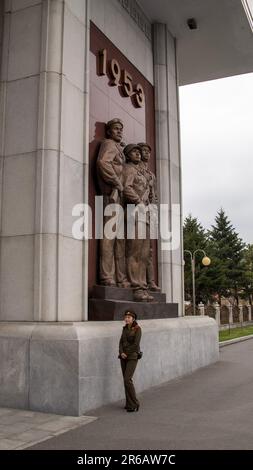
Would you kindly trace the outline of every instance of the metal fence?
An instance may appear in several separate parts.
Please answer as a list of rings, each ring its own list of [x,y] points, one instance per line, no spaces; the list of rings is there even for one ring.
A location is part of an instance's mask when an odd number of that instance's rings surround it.
[[[206,315],[215,319],[219,326],[228,325],[230,326],[233,325],[251,322],[253,318],[253,305],[241,305],[237,306],[229,305],[224,305],[220,306],[217,302],[213,304],[205,305],[202,303],[198,304],[196,311],[196,315]],[[193,315],[193,307],[190,303],[190,305],[185,306],[185,315]]]

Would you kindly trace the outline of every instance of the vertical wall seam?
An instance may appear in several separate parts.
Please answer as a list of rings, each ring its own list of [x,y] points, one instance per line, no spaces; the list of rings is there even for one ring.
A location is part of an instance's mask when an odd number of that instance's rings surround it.
[[[178,127],[174,129],[171,125],[173,113],[177,115],[179,104],[174,102],[173,96],[178,93],[176,73],[175,75],[173,71],[176,66],[176,56],[175,39],[173,42],[169,31],[166,24],[161,23],[153,25],[154,31],[154,70],[155,82],[156,104],[155,110],[156,116],[156,137],[157,161],[159,165],[158,180],[160,188],[159,194],[166,198],[162,202],[169,204],[168,220],[171,230],[174,230],[174,213],[172,209],[174,190],[173,177],[173,154],[178,159],[179,146],[174,148],[172,138],[179,139]],[[173,302],[178,301],[181,307],[183,288],[180,283],[180,293],[176,284],[177,268],[174,269],[174,252],[171,250],[164,254],[158,251],[159,271],[159,278],[162,287],[166,293],[168,302]],[[162,157],[166,158],[166,163],[159,161]],[[182,245],[182,233],[180,233],[180,242]],[[180,221],[180,231],[182,232],[182,224]],[[160,155],[163,147],[164,156]],[[174,105],[174,110],[170,107]],[[163,145],[161,148],[160,141]],[[178,185],[181,184],[179,180]]]
[[[41,317],[41,263],[42,255],[41,238],[40,234],[41,230],[41,204],[42,194],[41,196],[42,189],[41,172],[40,163],[42,163],[42,158],[43,149],[41,152],[41,159],[39,163],[39,154],[38,149],[39,145],[38,141],[40,129],[44,126],[44,113],[41,109],[41,97],[42,79],[41,68],[43,40],[42,28],[43,22],[43,6],[41,12],[41,32],[40,55],[40,74],[39,79],[38,102],[37,134],[37,147],[36,152],[35,175],[35,185],[34,192],[35,190],[34,217],[34,252],[33,275],[34,290],[33,301],[34,320],[40,321]],[[38,220],[38,229],[39,235],[36,236],[37,222]],[[43,117],[41,119],[41,113]]]
[[[158,69],[156,61],[156,55],[155,50],[156,52],[158,46],[157,41],[157,34],[158,36],[157,28],[158,24],[153,24],[152,30],[153,42],[152,41],[153,47],[153,64],[154,86],[154,96],[155,126],[155,141],[156,159],[160,161],[160,128],[158,125],[157,119],[160,114],[158,109],[157,102],[159,99],[158,89],[159,90],[158,84],[160,71],[158,73]],[[160,246],[162,241],[158,237],[158,279],[159,283],[162,282],[163,277],[162,272],[161,263],[162,265],[161,251]],[[157,164],[159,162],[156,162],[157,175],[158,180],[159,196],[161,196],[161,170],[160,165]]]
[[[60,81],[60,91],[59,114],[59,125],[58,130],[59,134],[58,147],[57,184],[58,188],[57,195],[57,201],[56,205],[57,211],[57,234],[56,241],[57,239],[56,256],[56,276],[57,280],[56,285],[56,321],[60,321],[60,279],[61,271],[60,266],[61,260],[61,256],[60,223],[62,211],[62,168],[64,164],[64,157],[62,154],[62,128],[63,122],[62,115],[64,94],[63,83],[63,62],[64,40],[64,34],[65,12],[65,0],[62,5],[61,18],[61,58]]]
[[[169,112],[170,108],[169,85],[169,70],[168,63],[169,65],[168,58],[168,33],[166,24],[165,23],[164,28],[165,38],[164,36],[165,44],[165,54],[166,76],[166,83],[167,105],[167,126],[168,140],[167,144],[168,152],[168,174],[169,186],[170,208],[170,226],[173,231],[172,222],[172,191],[171,170],[171,166],[170,143],[170,132],[169,123],[170,117]],[[171,298],[172,302],[174,300],[173,278],[172,254],[170,250],[170,278]]]
[[[83,173],[83,195],[84,203],[88,204],[89,192],[88,187],[89,189],[89,79],[90,81],[89,72],[90,39],[90,0],[86,0],[86,8],[85,13],[86,17],[85,26],[86,30],[85,39],[85,53],[84,68],[85,66],[84,75],[84,131],[83,146],[84,150]],[[83,261],[82,278],[82,320],[88,320],[88,260],[89,255],[88,250],[88,246],[89,240],[82,240],[82,257]]]
[[[181,252],[181,270],[182,284],[181,289],[182,311],[182,317],[185,313],[184,308],[184,267],[183,263],[184,255],[183,224],[183,207],[182,184],[182,170],[181,147],[181,125],[180,112],[179,89],[179,79],[178,81],[179,73],[178,69],[177,50],[177,42],[174,38],[175,60],[176,83],[177,91],[177,106],[178,120],[177,124],[178,132],[178,142],[179,164],[179,173],[180,195],[180,230]]]
[[[7,62],[6,65],[6,80],[2,82],[1,91],[1,107],[0,112],[2,115],[2,128],[1,132],[2,140],[0,154],[1,175],[0,198],[0,281],[2,272],[1,274],[2,249],[2,218],[3,214],[4,184],[5,155],[6,150],[5,146],[6,144],[5,140],[6,130],[6,113],[7,91],[8,76],[9,64],[9,51],[10,45],[11,25],[11,21],[12,17],[10,12],[5,13],[3,8],[3,23],[2,42],[1,65],[1,73],[2,75],[3,59],[3,53],[5,29],[8,22],[8,33],[7,48],[7,52],[5,57]],[[1,298],[1,281],[0,283],[0,300]],[[0,318],[1,316],[1,304],[0,306]]]
[[[165,43],[164,33],[165,29],[163,24],[158,23],[153,25],[153,45],[154,67],[155,101],[155,122],[156,144],[156,157],[159,161],[158,170],[158,177],[159,189],[160,203],[161,201],[161,188],[163,184],[161,176],[161,161],[162,159],[160,141],[163,136],[161,129],[160,122],[162,118],[162,112],[160,109],[161,104],[160,81],[161,76],[163,76],[164,72],[163,68],[166,68],[166,64],[159,64],[156,58],[157,52],[159,49],[159,44],[158,37],[162,36],[163,44]],[[167,289],[164,285],[164,266],[161,248],[161,240],[159,237],[158,242],[158,269],[159,281],[162,287],[167,295]]]
[[[47,69],[48,48],[49,10],[49,0],[43,2],[41,10],[41,28],[40,32],[41,36],[40,53],[40,73],[39,80],[38,103],[37,136],[36,165],[35,194],[34,221],[34,272],[33,276],[34,282],[34,321],[42,321],[42,290],[43,286],[42,271],[43,245],[42,229],[43,225],[43,204],[44,182],[44,159],[45,127],[47,100],[47,73],[43,71]]]

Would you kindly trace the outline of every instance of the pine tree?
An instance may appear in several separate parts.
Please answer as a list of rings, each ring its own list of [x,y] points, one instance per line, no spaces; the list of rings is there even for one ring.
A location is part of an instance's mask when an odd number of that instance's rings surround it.
[[[191,214],[189,214],[185,219],[183,228],[184,242],[184,249],[186,249],[192,251],[192,252],[199,248],[204,249],[206,245],[207,239],[205,230],[200,223],[199,223],[197,218],[193,218]]]
[[[241,296],[249,301],[252,306],[253,302],[253,244],[248,244],[243,254],[243,261],[242,265],[244,269],[244,275],[242,285],[242,291],[244,291],[240,293]]]
[[[243,256],[245,245],[242,240],[236,232],[233,226],[226,215],[223,209],[220,209],[215,219],[215,223],[209,232],[209,245],[212,258],[212,264],[216,266],[213,273],[211,268],[209,274],[212,278],[216,271],[217,278],[214,281],[213,287],[215,286],[218,294],[227,297],[233,295],[236,299],[238,304],[238,298],[239,292],[242,286],[242,282],[244,277]]]
[[[197,218],[193,218],[191,214],[185,218],[183,230],[184,238],[184,249],[191,251],[193,254],[195,250],[200,249],[205,250],[207,242],[207,238],[205,230],[199,222]],[[197,302],[203,300],[203,288],[205,285],[205,274],[206,268],[201,264],[201,260],[203,257],[203,253],[200,252],[196,254],[195,282],[196,288],[196,298]],[[186,253],[184,254],[185,264],[185,299],[189,300],[190,298],[192,301],[192,276],[190,255]]]

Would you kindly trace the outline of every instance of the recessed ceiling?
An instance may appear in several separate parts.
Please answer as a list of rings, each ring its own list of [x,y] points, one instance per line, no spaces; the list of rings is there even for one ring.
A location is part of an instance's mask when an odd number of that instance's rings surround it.
[[[253,34],[241,0],[137,0],[142,9],[152,22],[166,23],[171,33],[177,40],[178,84],[183,85],[245,73],[253,72]],[[186,21],[191,18],[195,18],[197,25],[197,29],[190,29]]]

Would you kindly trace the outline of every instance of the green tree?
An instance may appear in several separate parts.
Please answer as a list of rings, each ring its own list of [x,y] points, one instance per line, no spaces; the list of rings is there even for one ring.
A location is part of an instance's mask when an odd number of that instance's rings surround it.
[[[223,209],[220,210],[215,218],[215,222],[208,234],[210,251],[212,259],[212,264],[216,265],[213,273],[210,269],[209,276],[213,277],[216,272],[217,277],[213,281],[212,288],[214,286],[218,295],[228,297],[233,295],[238,303],[239,294],[243,281],[245,273],[245,269],[243,265],[243,256],[245,245],[226,215]]]
[[[198,249],[206,249],[207,241],[207,235],[205,230],[200,223],[197,218],[193,218],[191,214],[185,218],[183,229],[184,241],[184,249],[193,252]],[[195,285],[196,283],[196,298],[197,302],[205,299],[203,298],[204,292],[203,293],[206,280],[205,276],[207,267],[206,269],[201,263],[201,259],[203,258],[203,254],[201,252],[196,254]],[[185,263],[184,269],[185,275],[185,300],[192,300],[192,278],[191,263],[189,254],[185,253],[184,255]]]
[[[241,296],[249,301],[252,306],[253,302],[253,244],[248,244],[243,253],[243,261],[242,265],[244,269],[244,275],[242,285],[242,292],[240,292],[240,296]]]

